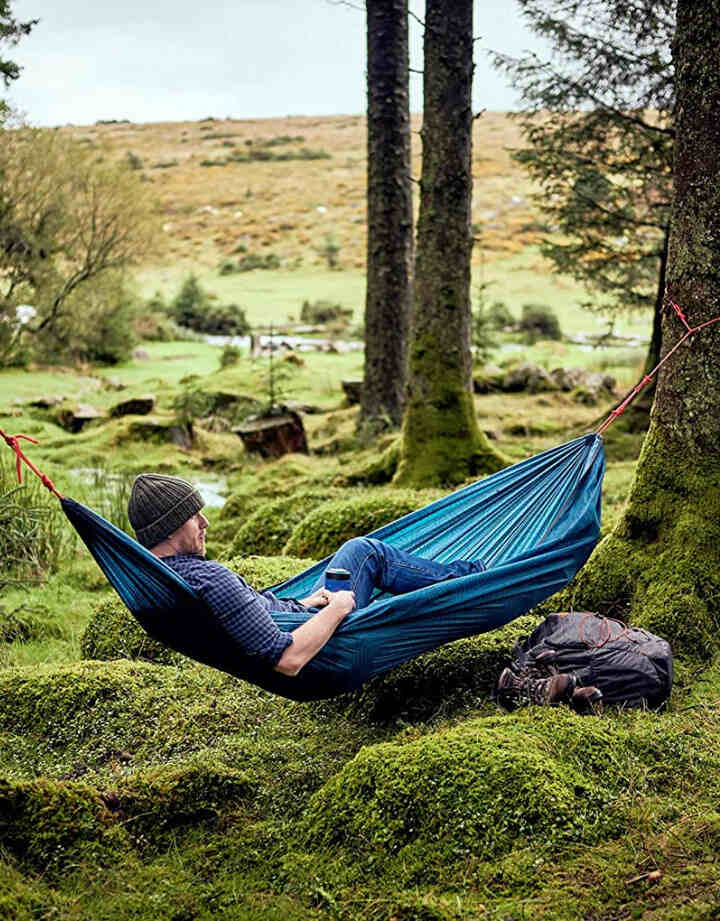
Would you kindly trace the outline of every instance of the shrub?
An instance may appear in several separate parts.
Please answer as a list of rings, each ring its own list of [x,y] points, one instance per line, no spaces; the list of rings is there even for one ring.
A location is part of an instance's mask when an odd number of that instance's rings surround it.
[[[300,313],[300,322],[315,325],[324,325],[333,322],[340,322],[347,324],[352,318],[354,309],[345,307],[339,303],[321,299],[311,303],[307,300],[303,301]]]
[[[129,150],[126,155],[126,160],[128,165],[130,169],[135,170],[141,170],[143,167],[143,162],[141,158],[135,153]]]
[[[507,306],[503,301],[496,300],[490,304],[487,310],[487,315],[489,323],[493,328],[500,330],[514,326],[516,322],[514,317]]]
[[[216,305],[211,302],[209,296],[202,288],[196,276],[192,273],[184,282],[169,308],[177,324],[202,333],[230,335],[246,335],[250,329],[244,309],[235,304]]]
[[[225,345],[220,357],[220,368],[223,369],[237,365],[242,354],[239,347],[231,345]]]
[[[526,333],[527,338],[531,342],[541,339],[550,339],[557,340],[562,337],[559,321],[553,309],[546,305],[529,303],[522,306],[522,313],[519,325],[520,330]]]
[[[365,534],[421,507],[425,500],[415,492],[394,491],[371,494],[350,499],[340,499],[327,503],[311,512],[293,531],[283,550],[286,554],[320,559],[334,552],[348,539]]]

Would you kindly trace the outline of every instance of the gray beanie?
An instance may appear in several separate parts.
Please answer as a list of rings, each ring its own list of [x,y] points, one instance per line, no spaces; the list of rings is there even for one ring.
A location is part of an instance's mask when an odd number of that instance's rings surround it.
[[[143,546],[150,548],[160,543],[199,511],[205,503],[198,491],[188,482],[181,478],[156,474],[141,474],[134,479],[128,506],[128,517],[139,541]]]

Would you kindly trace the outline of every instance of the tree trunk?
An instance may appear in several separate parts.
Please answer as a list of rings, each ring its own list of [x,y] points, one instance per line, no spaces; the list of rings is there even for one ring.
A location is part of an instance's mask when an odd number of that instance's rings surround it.
[[[499,469],[505,464],[480,431],[475,417],[471,375],[470,330],[470,261],[472,242],[470,211],[472,183],[471,166],[471,86],[473,67],[472,0],[428,0],[425,13],[423,158],[413,317],[409,357],[407,404],[404,418],[401,460],[394,482],[419,486],[458,483],[475,474]]]
[[[413,223],[412,208],[408,71],[408,21],[407,0],[366,0],[367,18],[368,165],[367,182],[368,215],[367,284],[365,315],[365,361],[360,426],[378,429],[401,424],[404,398],[407,340],[412,294]]]
[[[670,639],[676,652],[705,659],[717,649],[720,625],[720,323],[700,331],[661,368],[650,423],[625,514],[613,532],[601,544],[569,592],[571,605],[618,611]],[[675,44],[678,105],[674,200],[668,258],[668,293],[695,326],[720,315],[720,120],[720,70],[717,50],[720,45],[720,0],[679,0]],[[677,342],[685,329],[668,305],[663,316],[662,342],[664,354]]]

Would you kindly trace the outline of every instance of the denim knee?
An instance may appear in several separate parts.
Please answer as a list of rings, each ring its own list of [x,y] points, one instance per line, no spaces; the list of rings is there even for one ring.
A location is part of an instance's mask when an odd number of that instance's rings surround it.
[[[375,545],[377,543],[373,539],[365,537],[356,537],[348,540],[342,545],[341,550],[346,550],[358,551],[367,553],[375,551],[377,549]]]

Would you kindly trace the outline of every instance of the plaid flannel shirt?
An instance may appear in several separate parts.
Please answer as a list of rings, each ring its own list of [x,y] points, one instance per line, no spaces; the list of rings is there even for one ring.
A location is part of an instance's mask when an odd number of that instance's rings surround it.
[[[217,562],[207,560],[197,555],[177,555],[163,558],[163,562],[171,568],[193,588],[218,618],[221,624],[246,655],[259,658],[271,667],[276,665],[283,652],[293,642],[292,633],[281,631],[268,612],[277,610],[306,612],[310,617],[314,611],[293,600],[281,600],[269,591],[257,592],[243,578]]]

